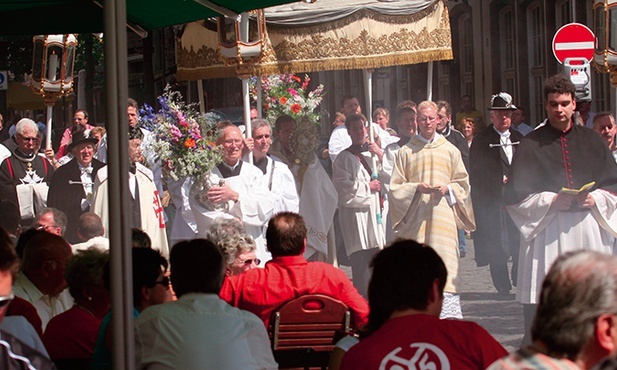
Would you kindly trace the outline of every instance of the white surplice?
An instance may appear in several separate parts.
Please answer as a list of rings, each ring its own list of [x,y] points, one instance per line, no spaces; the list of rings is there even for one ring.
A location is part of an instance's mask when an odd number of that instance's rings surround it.
[[[569,251],[584,249],[597,251],[603,253],[612,254],[617,239],[617,196],[603,190],[599,189],[591,192],[596,204],[591,210],[577,211],[558,211],[550,210],[551,203],[556,194],[552,192],[543,192],[530,195],[519,204],[511,205],[507,207],[512,219],[521,232],[521,243],[520,248],[516,299],[524,304],[536,304],[546,274],[557,257]]]
[[[273,204],[275,214],[284,211],[288,211],[298,213],[299,209],[299,198],[294,177],[287,165],[277,157],[266,156],[267,162],[266,172],[262,177],[264,184],[271,193],[271,197]]]
[[[190,207],[194,217],[194,224],[189,223],[199,238],[205,238],[209,227],[217,217],[234,218],[241,220],[247,233],[253,237],[257,245],[256,255],[263,262],[269,261],[272,257],[267,250],[263,230],[268,221],[274,214],[275,210],[270,193],[265,185],[262,171],[248,162],[243,162],[238,176],[232,176],[224,179],[226,185],[239,194],[238,202],[228,201],[228,212],[218,211],[208,209],[195,199],[197,194],[196,187],[192,187],[188,198]],[[218,168],[214,167],[210,174],[210,182],[217,185],[223,177]]]

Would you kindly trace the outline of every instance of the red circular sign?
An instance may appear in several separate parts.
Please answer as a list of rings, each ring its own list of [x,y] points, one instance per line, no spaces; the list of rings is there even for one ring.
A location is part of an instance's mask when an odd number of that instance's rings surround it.
[[[563,26],[556,32],[552,42],[552,48],[555,56],[558,61],[563,64],[566,58],[584,58],[589,61],[593,60],[595,44],[595,34],[586,26],[579,23],[571,23]]]

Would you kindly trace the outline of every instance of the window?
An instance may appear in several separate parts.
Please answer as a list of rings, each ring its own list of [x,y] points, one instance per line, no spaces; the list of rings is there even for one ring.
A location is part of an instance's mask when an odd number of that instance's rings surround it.
[[[528,27],[527,32],[529,40],[528,49],[530,71],[529,80],[529,87],[530,97],[529,101],[530,107],[528,116],[530,124],[535,125],[544,119],[543,100],[542,92],[543,90],[543,83],[545,76],[546,52],[547,44],[545,30],[544,16],[541,1],[534,1],[527,9],[527,13]]]
[[[506,7],[499,13],[499,23],[500,27],[499,34],[500,44],[500,64],[502,80],[501,83],[501,88],[503,89],[514,97],[518,96],[516,89],[515,78],[516,80],[515,57],[515,30],[514,13],[512,7]]]
[[[460,63],[461,83],[461,94],[468,94],[474,97],[473,78],[474,59],[473,46],[473,32],[471,18],[469,14],[463,14],[459,20],[459,42],[460,48],[459,52],[461,64]]]

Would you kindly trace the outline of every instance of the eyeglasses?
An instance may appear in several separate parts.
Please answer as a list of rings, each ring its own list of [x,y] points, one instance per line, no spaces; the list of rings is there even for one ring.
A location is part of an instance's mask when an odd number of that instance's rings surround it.
[[[169,277],[165,276],[162,280],[158,281],[156,281],[154,285],[158,285],[159,284],[167,288],[169,287],[170,281]]]
[[[54,229],[60,227],[56,225],[48,225],[36,224],[35,227],[36,230],[39,231],[46,230],[51,228]]]
[[[245,266],[249,266],[255,263],[255,265],[259,266],[261,262],[260,259],[254,258],[256,259],[248,259],[243,261],[239,261],[240,263],[241,264]]]
[[[28,142],[38,142],[39,139],[35,137],[26,137],[19,135],[19,136],[23,141]]]
[[[14,298],[14,294],[11,292],[9,295],[5,296],[0,296],[0,309],[1,309],[7,306],[11,303]]]

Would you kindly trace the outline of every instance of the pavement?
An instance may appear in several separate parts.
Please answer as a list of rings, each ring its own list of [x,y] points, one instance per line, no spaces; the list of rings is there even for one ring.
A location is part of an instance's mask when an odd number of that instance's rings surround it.
[[[473,240],[467,238],[467,252],[465,258],[460,259],[459,271],[460,275],[461,301],[464,319],[478,323],[485,329],[510,352],[519,348],[524,332],[522,308],[521,304],[515,301],[515,288],[508,294],[498,293],[492,283],[488,266],[477,267],[474,258]],[[508,268],[511,269],[511,261]]]

